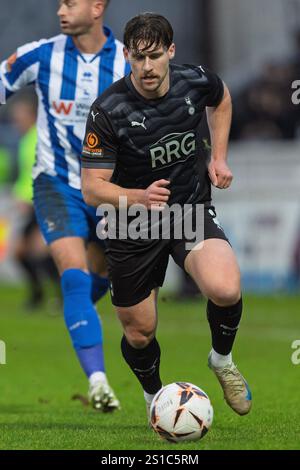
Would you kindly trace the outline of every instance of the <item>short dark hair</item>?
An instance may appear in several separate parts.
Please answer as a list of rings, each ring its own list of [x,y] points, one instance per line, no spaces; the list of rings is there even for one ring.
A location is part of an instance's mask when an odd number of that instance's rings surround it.
[[[171,25],[167,19],[163,16],[155,13],[146,12],[136,16],[129,21],[125,26],[124,37],[123,41],[126,48],[129,49],[138,50],[140,41],[145,42],[144,50],[151,48],[153,46],[157,47],[162,46],[168,49],[173,42],[174,31]]]

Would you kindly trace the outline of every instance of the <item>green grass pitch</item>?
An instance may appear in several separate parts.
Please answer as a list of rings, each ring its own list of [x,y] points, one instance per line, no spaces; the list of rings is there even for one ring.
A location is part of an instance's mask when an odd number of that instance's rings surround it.
[[[98,414],[80,401],[70,399],[77,394],[86,394],[87,382],[73,353],[61,314],[52,306],[28,315],[20,306],[25,292],[20,288],[2,286],[0,293],[1,302],[0,337],[6,343],[7,365],[0,365],[0,449],[81,449],[114,450],[135,449],[152,450],[247,449],[300,449],[299,429],[300,425],[299,387],[300,365],[293,365],[291,361],[292,350],[291,345],[295,339],[300,339],[300,297],[279,295],[272,297],[244,296],[244,315],[235,348],[234,359],[251,386],[253,397],[253,410],[248,416],[239,417],[225,404],[220,387],[211,371],[207,367],[207,355],[210,348],[210,336],[205,314],[205,302],[177,302],[160,297],[158,338],[162,349],[162,378],[165,384],[176,381],[189,381],[201,387],[208,393],[214,408],[214,421],[211,429],[204,439],[195,443],[173,444],[161,441],[147,426],[144,401],[139,384],[124,362],[120,352],[121,330],[108,296],[98,307],[101,312],[105,335],[106,364],[109,378],[122,403],[122,411],[109,415]]]

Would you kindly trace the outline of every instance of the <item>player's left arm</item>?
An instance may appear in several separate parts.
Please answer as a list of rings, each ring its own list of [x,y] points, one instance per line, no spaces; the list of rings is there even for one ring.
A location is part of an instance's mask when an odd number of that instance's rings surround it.
[[[223,82],[224,90],[223,97],[217,106],[209,106],[206,108],[207,116],[211,139],[211,160],[208,169],[209,174],[212,184],[221,189],[227,189],[231,184],[233,177],[232,173],[228,166],[227,161],[228,143],[232,117],[232,106],[231,97],[227,87]]]

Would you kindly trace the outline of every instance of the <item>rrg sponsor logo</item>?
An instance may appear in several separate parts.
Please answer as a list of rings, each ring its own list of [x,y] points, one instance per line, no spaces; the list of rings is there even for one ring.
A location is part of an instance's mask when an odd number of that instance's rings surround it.
[[[150,147],[150,153],[152,169],[157,170],[174,164],[179,161],[183,161],[194,155],[195,155],[196,145],[196,136],[194,131],[189,131],[182,133],[176,133],[170,134],[164,137]]]

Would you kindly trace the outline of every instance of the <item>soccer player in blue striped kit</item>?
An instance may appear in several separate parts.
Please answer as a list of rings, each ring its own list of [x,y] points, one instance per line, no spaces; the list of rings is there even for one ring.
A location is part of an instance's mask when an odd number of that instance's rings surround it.
[[[34,187],[34,205],[39,225],[60,273],[64,304],[65,321],[80,363],[89,380],[89,398],[94,408],[101,411],[110,411],[119,408],[119,403],[106,378],[103,354],[102,328],[94,305],[108,290],[105,260],[96,235],[96,225],[99,220],[94,209],[84,203],[80,189],[80,157],[86,120],[91,104],[105,89],[130,71],[123,55],[123,45],[115,39],[110,29],[103,25],[103,16],[110,0],[60,0],[58,12],[62,34],[47,40],[42,40],[25,45],[0,65],[0,84],[5,91],[6,97],[33,82],[39,99],[38,122],[38,138],[36,163],[33,169]]]

